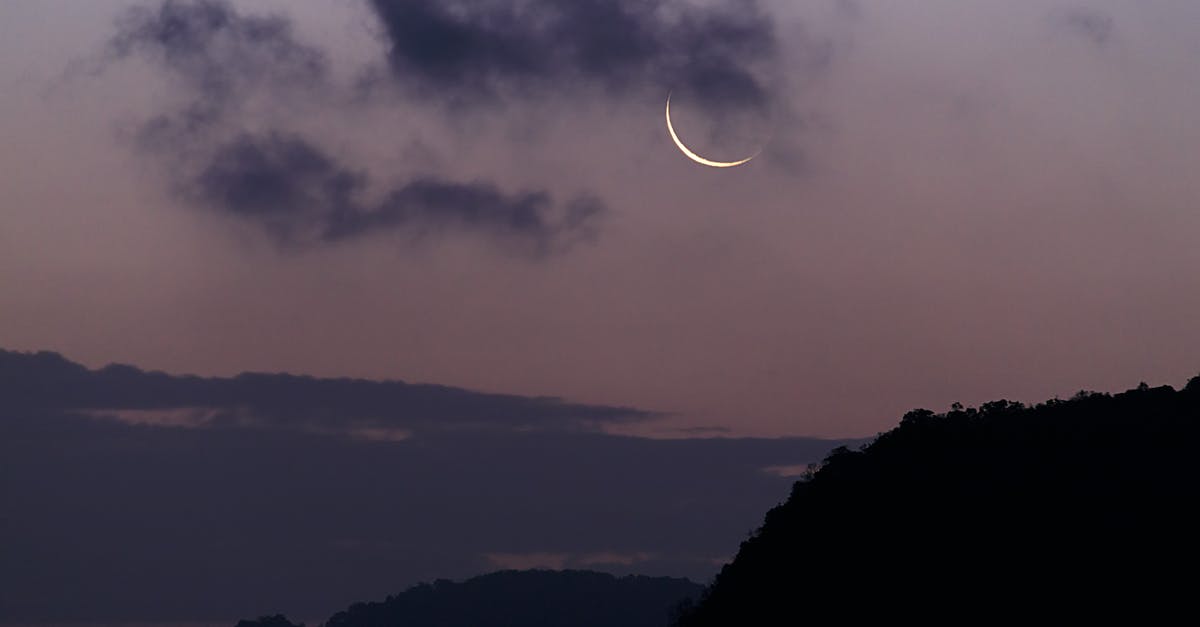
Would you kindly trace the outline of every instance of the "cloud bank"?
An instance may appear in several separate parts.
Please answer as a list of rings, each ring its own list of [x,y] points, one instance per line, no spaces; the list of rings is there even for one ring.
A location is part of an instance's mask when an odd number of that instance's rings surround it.
[[[6,541],[0,571],[0,623],[149,622],[220,620],[284,609],[293,615],[321,616],[360,600],[385,597],[422,580],[465,577],[507,566],[559,563],[612,571],[683,575],[705,581],[767,509],[786,495],[790,481],[761,472],[760,465],[815,461],[840,442],[804,438],[653,440],[588,433],[583,425],[638,418],[636,411],[388,382],[251,374],[227,379],[172,376],[119,365],[92,371],[54,355],[0,352],[0,521]],[[164,414],[198,415],[197,406],[220,410],[202,423],[163,421]],[[360,425],[373,425],[377,435],[397,428],[412,429],[413,437],[371,437]]]
[[[53,353],[19,353],[0,350],[0,395],[8,406],[29,410],[82,411],[145,423],[200,422],[192,426],[271,429],[365,436],[402,432],[423,433],[473,431],[594,431],[602,426],[648,420],[656,414],[631,408],[576,404],[559,399],[482,393],[447,386],[347,379],[322,379],[284,374],[245,373],[231,378],[207,378],[143,371],[132,366],[112,365],[93,371]]]

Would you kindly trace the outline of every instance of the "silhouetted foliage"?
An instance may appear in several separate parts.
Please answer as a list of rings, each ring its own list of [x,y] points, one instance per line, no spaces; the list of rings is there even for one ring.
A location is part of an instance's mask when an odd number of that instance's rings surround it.
[[[1136,608],[1144,625],[1147,613],[1184,610],[1191,616],[1200,518],[1193,510],[1200,495],[1196,448],[1200,427],[1200,377],[1181,391],[1144,386],[1116,395],[1082,392],[1068,401],[1055,399],[1031,408],[1001,399],[974,409],[955,404],[947,414],[915,409],[904,416],[900,425],[859,450],[836,448],[817,470],[795,485],[787,502],[769,511],[760,530],[743,544],[733,562],[725,566],[695,608],[680,618],[680,627],[794,625],[837,618],[857,622],[867,618],[951,620],[958,624],[979,624],[1002,616],[1026,623],[1034,618],[1106,616],[1120,609]]]
[[[618,578],[607,574],[584,571],[502,571],[473,578],[460,583],[443,580],[415,586],[382,602],[356,604],[330,618],[326,627],[377,627],[388,626],[421,627],[664,627],[671,622],[673,609],[700,593],[701,586],[685,579],[630,576]]]

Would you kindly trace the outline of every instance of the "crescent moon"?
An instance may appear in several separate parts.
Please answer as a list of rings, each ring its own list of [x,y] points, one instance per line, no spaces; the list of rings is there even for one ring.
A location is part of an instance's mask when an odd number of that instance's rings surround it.
[[[756,157],[761,153],[762,147],[753,154],[741,160],[724,162],[707,159],[697,154],[688,148],[681,140],[677,134],[672,124],[670,104],[671,98],[671,94],[669,91],[666,102],[666,122],[668,130],[674,142],[684,155],[699,164],[716,168],[729,168],[742,165],[750,161]]]

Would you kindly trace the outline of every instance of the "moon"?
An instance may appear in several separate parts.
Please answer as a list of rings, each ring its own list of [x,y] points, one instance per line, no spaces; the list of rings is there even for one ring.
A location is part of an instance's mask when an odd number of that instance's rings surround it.
[[[699,164],[716,168],[729,168],[742,165],[750,161],[756,157],[761,153],[762,147],[753,154],[741,160],[724,162],[707,159],[697,154],[688,148],[682,141],[677,134],[672,124],[670,103],[671,101],[671,94],[669,91],[666,102],[666,122],[668,130],[674,142],[684,155]]]

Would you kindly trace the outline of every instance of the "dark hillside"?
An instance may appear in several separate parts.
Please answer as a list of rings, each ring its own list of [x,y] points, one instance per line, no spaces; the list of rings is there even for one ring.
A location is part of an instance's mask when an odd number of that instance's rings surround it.
[[[1182,391],[1144,386],[1118,395],[1082,393],[1067,401],[1053,400],[1033,407],[1002,401],[938,414],[923,409],[907,413],[899,426],[859,451],[838,448],[811,476],[795,484],[787,502],[771,510],[757,533],[743,543],[734,561],[722,570],[700,604],[680,621],[681,627],[791,625],[832,618],[942,619],[972,625],[997,617],[1101,617],[1118,610],[1159,611],[1178,609],[1194,616],[1198,518],[1197,434],[1200,429],[1200,381],[1197,377]]]

